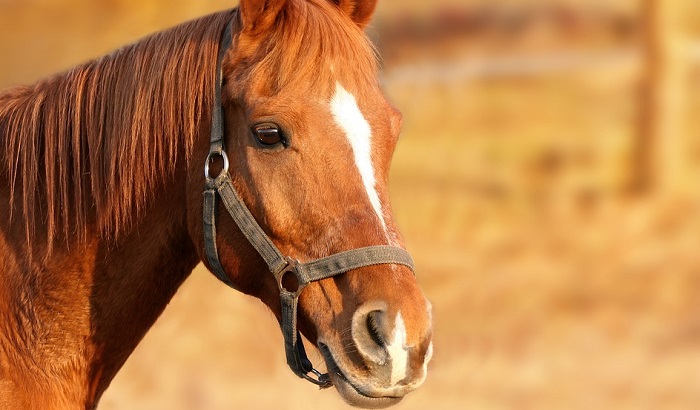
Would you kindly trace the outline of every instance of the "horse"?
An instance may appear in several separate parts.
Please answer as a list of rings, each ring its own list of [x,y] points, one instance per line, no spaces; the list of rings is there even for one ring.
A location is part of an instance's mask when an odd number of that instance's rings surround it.
[[[388,191],[389,166],[402,127],[402,117],[381,91],[376,53],[364,31],[376,8],[376,0],[241,0],[238,7],[185,23],[30,86],[16,87],[0,93],[0,255],[0,408],[95,408],[103,392],[194,267],[201,262],[224,283],[265,303],[282,327],[288,364],[295,374],[324,388],[332,385],[348,404],[377,409],[394,404],[423,384],[433,351],[431,305],[417,284],[412,263],[392,215]],[[301,334],[318,349],[329,373],[316,371],[306,356]]]

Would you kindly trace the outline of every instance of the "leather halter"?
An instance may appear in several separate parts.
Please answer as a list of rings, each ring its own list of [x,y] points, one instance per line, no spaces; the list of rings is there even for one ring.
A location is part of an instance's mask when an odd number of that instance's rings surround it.
[[[221,200],[240,230],[263,258],[278,284],[281,300],[281,316],[280,325],[283,333],[287,363],[295,374],[323,388],[332,386],[329,376],[314,369],[306,354],[297,326],[297,314],[298,298],[302,291],[309,283],[331,277],[358,268],[381,264],[399,264],[414,269],[412,257],[403,249],[392,246],[373,246],[360,248],[338,253],[319,259],[304,263],[283,255],[256,221],[236,191],[229,174],[229,161],[224,149],[224,128],[223,107],[221,99],[222,77],[222,60],[232,41],[232,30],[230,22],[223,33],[218,54],[215,97],[212,107],[212,123],[210,149],[205,165],[205,183],[203,214],[205,252],[211,271],[225,284],[235,289],[219,260],[216,241],[217,195]],[[215,177],[210,176],[209,167],[211,161],[219,156],[223,161],[223,170]],[[289,274],[293,275],[298,285],[295,289],[287,289],[283,283]]]

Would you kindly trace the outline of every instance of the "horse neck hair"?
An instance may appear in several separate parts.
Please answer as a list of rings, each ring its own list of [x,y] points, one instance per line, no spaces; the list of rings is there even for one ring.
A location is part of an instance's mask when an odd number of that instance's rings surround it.
[[[0,94],[0,178],[6,177],[10,190],[11,218],[23,218],[26,241],[29,245],[38,226],[45,230],[49,247],[56,234],[85,239],[93,222],[101,235],[116,237],[136,220],[157,185],[173,173],[178,163],[187,162],[202,121],[207,122],[214,88],[218,45],[223,28],[234,17],[231,11],[211,15],[153,35],[104,57],[90,62],[31,86],[12,89]]]
[[[19,87],[0,94],[0,179],[6,178],[9,191],[11,221],[23,219],[27,245],[31,245],[40,227],[50,249],[54,238],[60,233],[69,243],[74,237],[84,241],[93,230],[105,237],[117,238],[140,217],[158,185],[173,175],[178,164],[189,162],[196,138],[205,123],[209,124],[216,78],[217,57],[221,33],[228,22],[237,20],[235,10],[214,14],[153,35],[113,53],[28,87]],[[325,0],[288,1],[278,22],[255,57],[257,77],[269,79],[273,94],[301,76],[307,79],[330,73],[346,77],[359,73],[365,77],[362,82],[375,81],[376,66],[375,51],[362,32]],[[320,70],[314,63],[329,66]]]

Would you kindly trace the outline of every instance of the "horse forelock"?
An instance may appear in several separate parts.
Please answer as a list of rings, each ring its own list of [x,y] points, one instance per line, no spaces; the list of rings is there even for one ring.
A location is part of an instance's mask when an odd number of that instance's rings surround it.
[[[234,64],[228,65],[226,74],[235,78],[233,71],[243,75],[240,81],[228,84],[232,94],[242,96],[249,90],[245,87],[259,86],[258,92],[265,95],[274,95],[284,90],[302,87],[315,93],[321,90],[331,94],[339,77],[347,78],[360,84],[377,84],[377,51],[360,27],[355,23],[332,2],[327,0],[288,0],[282,8],[274,25],[268,30],[252,39],[248,38],[242,33],[233,56],[236,63],[248,64],[247,68]]]
[[[23,219],[28,245],[40,228],[46,231],[49,247],[56,233],[67,238],[86,238],[92,225],[103,235],[116,237],[133,223],[159,183],[172,174],[178,162],[188,161],[197,134],[203,121],[207,121],[214,87],[218,45],[223,28],[233,17],[232,12],[222,12],[193,21],[153,35],[104,57],[90,62],[31,86],[12,89],[0,94],[0,175],[6,177],[9,183],[12,218]]]

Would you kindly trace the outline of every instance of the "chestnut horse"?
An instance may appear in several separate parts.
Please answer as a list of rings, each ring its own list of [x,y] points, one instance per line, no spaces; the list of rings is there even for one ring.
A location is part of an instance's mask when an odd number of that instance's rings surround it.
[[[401,127],[401,116],[385,99],[378,84],[375,54],[363,31],[375,8],[376,0],[242,0],[239,8],[203,18],[154,35],[114,53],[28,87],[15,88],[0,94],[0,401],[0,408],[95,408],[104,390],[194,267],[201,261],[231,287],[262,300],[275,314],[283,327],[289,364],[297,374],[324,386],[332,384],[349,404],[372,408],[393,404],[423,383],[432,351],[431,308],[417,284],[390,209],[387,184],[389,166]],[[296,344],[297,328],[319,349],[330,374],[313,377],[301,344]],[[274,270],[260,243],[286,257],[288,265]],[[336,271],[304,276],[318,258],[326,258]],[[216,151],[210,138],[218,135],[225,150]],[[361,263],[342,263],[366,257]]]

